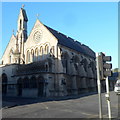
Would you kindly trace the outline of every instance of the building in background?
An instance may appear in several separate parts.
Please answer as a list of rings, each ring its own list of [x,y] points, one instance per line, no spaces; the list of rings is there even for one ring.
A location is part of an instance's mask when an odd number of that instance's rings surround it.
[[[13,96],[34,97],[43,97],[58,96],[75,95],[89,92],[93,92],[97,91],[96,67],[95,56],[95,52],[93,51],[87,46],[51,28],[47,26],[42,23],[37,19],[33,28],[28,37],[27,30],[27,26],[28,18],[25,9],[21,8],[19,13],[17,31],[16,35],[12,35],[7,47],[2,57],[2,63],[0,67],[2,70],[1,79],[2,77],[2,91],[3,95]]]

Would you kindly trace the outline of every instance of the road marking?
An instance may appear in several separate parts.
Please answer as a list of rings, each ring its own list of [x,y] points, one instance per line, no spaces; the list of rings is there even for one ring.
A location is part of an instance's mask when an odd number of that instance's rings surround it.
[[[40,103],[46,108],[44,109],[48,109],[48,106],[43,103]]]
[[[91,114],[83,112],[79,112],[81,113],[85,115],[86,115],[90,116]]]
[[[98,115],[95,115],[83,112],[80,111],[80,113],[88,116],[88,117],[92,116],[91,119],[94,115],[94,117],[98,117]],[[68,109],[63,109],[63,111],[68,112],[74,112],[72,110]],[[60,105],[60,102],[57,101],[53,101],[53,102],[58,104],[59,103]],[[68,108],[66,105],[62,104],[64,106]],[[63,100],[61,103],[64,103]]]
[[[94,115],[80,111],[81,114],[86,115],[89,117],[90,116],[98,117],[98,115]],[[62,105],[68,108],[63,110],[63,111],[68,112],[73,112],[73,111],[69,109],[67,105],[62,104]],[[61,102],[55,101],[53,101],[53,102],[59,104],[57,103],[61,104],[59,103]],[[64,103],[66,101],[62,101],[61,103]]]
[[[73,111],[68,109],[64,109],[61,111],[69,112],[73,112]]]

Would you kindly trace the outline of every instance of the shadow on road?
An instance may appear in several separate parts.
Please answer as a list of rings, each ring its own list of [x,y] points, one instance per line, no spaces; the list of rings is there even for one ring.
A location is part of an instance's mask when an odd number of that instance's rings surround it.
[[[37,103],[43,102],[54,101],[60,101],[64,100],[77,99],[83,97],[85,97],[91,95],[97,94],[97,92],[91,92],[93,93],[80,94],[82,95],[67,96],[57,97],[45,98],[41,97],[43,98],[34,98],[20,97],[14,97],[6,96],[2,96],[2,108],[11,108],[12,107],[25,105]]]

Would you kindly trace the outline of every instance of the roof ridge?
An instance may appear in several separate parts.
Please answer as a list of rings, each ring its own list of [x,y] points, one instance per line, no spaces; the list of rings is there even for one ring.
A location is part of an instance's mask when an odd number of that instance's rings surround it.
[[[47,26],[47,25],[43,25],[58,39],[58,44],[60,44],[67,47],[72,49],[78,52],[82,53],[91,57],[95,58],[95,52],[90,48],[86,45],[79,42],[79,41],[72,38],[58,31],[53,29],[53,28]]]

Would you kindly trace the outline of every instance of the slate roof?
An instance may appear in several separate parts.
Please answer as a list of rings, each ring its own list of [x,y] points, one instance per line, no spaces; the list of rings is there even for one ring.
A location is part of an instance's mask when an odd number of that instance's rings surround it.
[[[58,44],[59,44],[72,49],[78,52],[82,53],[91,57],[95,58],[95,52],[89,48],[89,47],[85,45],[80,43],[81,42],[76,41],[73,39],[69,37],[68,37],[65,35],[49,27],[45,25],[50,32],[58,39]]]
[[[25,10],[22,8],[21,8],[23,16],[25,21],[28,21],[27,15]]]

